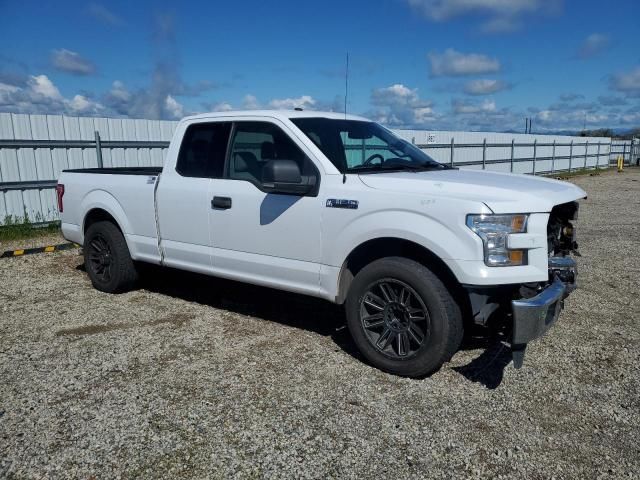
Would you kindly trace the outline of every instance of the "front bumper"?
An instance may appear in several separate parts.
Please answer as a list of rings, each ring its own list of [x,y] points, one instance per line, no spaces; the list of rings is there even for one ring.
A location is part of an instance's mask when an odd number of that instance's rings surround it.
[[[549,258],[549,271],[550,283],[535,296],[531,298],[515,300],[511,302],[513,317],[513,326],[512,347],[514,354],[514,366],[519,369],[522,364],[526,344],[535,339],[543,336],[557,320],[564,305],[564,300],[577,286],[577,268],[574,260],[568,257]]]
[[[556,321],[562,308],[563,301],[567,288],[557,276],[553,282],[533,298],[517,300],[512,300],[513,324],[513,344],[518,345],[525,344],[533,340],[542,336]]]

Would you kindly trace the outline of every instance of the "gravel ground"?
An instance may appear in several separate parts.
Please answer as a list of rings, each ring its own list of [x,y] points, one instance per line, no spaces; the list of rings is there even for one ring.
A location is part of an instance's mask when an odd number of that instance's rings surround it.
[[[359,358],[346,334],[342,310],[319,300],[176,272],[153,273],[138,291],[115,296],[92,290],[76,250],[0,260],[0,478],[129,478],[326,477],[465,478],[640,478],[640,412],[639,385],[640,301],[637,295],[640,266],[640,170],[629,169],[622,174],[608,173],[571,179],[590,194],[581,209],[578,227],[582,256],[579,260],[581,288],[570,297],[560,321],[545,338],[529,346],[523,370],[513,370],[508,351],[495,339],[469,339],[461,352],[432,377],[420,381],[393,377],[367,366]]]

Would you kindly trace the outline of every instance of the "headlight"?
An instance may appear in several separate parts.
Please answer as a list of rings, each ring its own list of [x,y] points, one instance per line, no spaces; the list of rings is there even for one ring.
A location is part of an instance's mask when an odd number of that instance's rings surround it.
[[[513,266],[526,264],[526,255],[524,250],[508,250],[507,245],[508,235],[514,233],[525,233],[528,215],[520,214],[511,214],[507,215],[467,215],[467,226],[477,234],[483,240],[484,261],[487,266]]]

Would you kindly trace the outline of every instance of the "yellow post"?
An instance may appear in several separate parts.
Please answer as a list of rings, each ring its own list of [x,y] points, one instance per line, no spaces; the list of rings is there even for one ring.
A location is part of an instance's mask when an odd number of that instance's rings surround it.
[[[622,156],[620,154],[617,159],[617,164],[618,172],[622,172],[623,171],[624,161]]]

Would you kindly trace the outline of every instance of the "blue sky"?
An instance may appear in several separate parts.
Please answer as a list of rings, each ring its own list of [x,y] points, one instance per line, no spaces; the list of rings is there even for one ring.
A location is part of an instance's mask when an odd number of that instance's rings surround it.
[[[0,2],[0,111],[174,119],[193,112],[251,108],[292,108],[344,110],[345,56],[349,52],[348,112],[366,115],[391,126],[433,129],[523,130],[525,116],[533,117],[535,131],[605,127],[628,128],[640,125],[640,2],[633,0],[609,2],[557,0],[408,0],[295,2],[291,1],[188,1],[180,2],[122,1]]]

